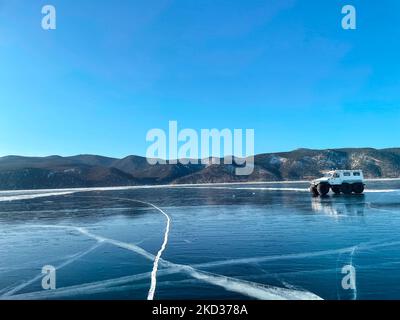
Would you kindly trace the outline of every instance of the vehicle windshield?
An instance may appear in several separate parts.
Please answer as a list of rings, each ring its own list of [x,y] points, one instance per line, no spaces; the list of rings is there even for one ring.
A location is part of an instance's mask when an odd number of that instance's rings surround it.
[[[329,173],[326,173],[325,172],[324,177],[329,178],[333,176],[333,173],[331,172],[327,172]]]

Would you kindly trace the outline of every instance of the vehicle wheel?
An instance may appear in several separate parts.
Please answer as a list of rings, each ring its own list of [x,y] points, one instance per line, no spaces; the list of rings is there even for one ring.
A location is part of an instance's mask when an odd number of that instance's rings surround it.
[[[354,183],[352,186],[352,191],[357,194],[362,194],[364,191],[364,185],[361,183]]]
[[[313,195],[313,196],[317,197],[319,194],[319,193],[316,186],[310,186],[310,191]]]
[[[352,186],[348,183],[342,183],[341,188],[341,190],[344,194],[349,195],[352,193]]]
[[[337,195],[339,195],[341,193],[341,189],[340,186],[333,186],[331,187],[333,192]]]
[[[318,183],[317,189],[318,193],[322,196],[324,196],[328,194],[330,190],[330,185],[325,183],[320,183],[319,185]]]

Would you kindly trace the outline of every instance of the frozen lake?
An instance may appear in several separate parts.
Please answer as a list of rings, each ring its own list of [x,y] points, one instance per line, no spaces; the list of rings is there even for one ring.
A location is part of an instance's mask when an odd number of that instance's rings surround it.
[[[400,299],[400,181],[368,182],[365,196],[329,196],[325,198],[312,198],[305,183],[274,183],[258,184],[106,189],[98,190],[63,190],[0,192],[0,299],[146,299],[152,289],[156,299]],[[41,270],[46,264],[56,267],[56,290],[43,290]],[[352,265],[356,271],[356,289],[342,289],[342,267]]]

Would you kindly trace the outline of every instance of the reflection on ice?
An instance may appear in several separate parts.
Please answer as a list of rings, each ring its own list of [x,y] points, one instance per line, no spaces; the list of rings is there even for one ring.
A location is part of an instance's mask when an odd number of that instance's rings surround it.
[[[364,201],[364,196],[348,197],[339,196],[335,197],[312,198],[311,207],[313,211],[317,213],[321,213],[332,216],[363,216],[366,205]]]

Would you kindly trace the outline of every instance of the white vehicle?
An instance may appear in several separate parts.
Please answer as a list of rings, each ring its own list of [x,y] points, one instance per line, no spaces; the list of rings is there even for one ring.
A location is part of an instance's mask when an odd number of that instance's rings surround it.
[[[320,195],[323,196],[329,193],[330,189],[336,194],[344,193],[342,194],[362,194],[365,187],[363,173],[361,170],[335,170],[329,172],[322,178],[311,181],[310,191],[316,196]]]

